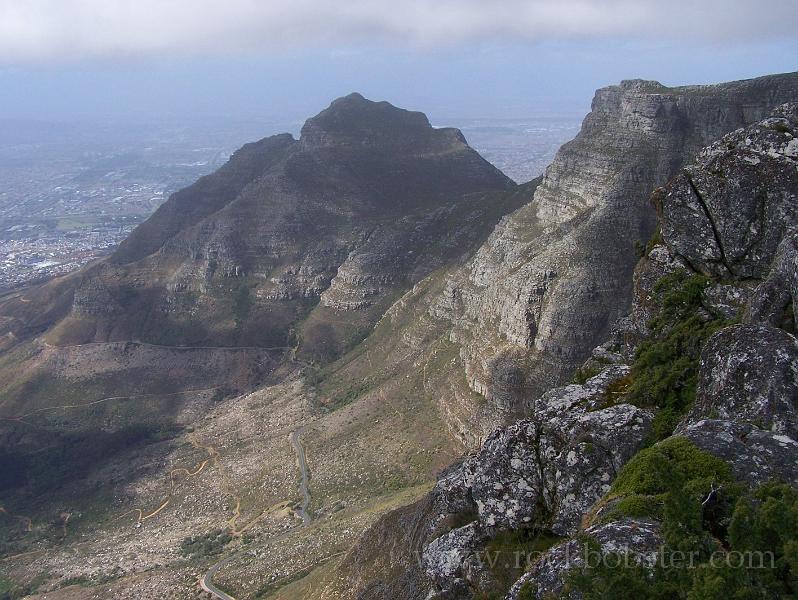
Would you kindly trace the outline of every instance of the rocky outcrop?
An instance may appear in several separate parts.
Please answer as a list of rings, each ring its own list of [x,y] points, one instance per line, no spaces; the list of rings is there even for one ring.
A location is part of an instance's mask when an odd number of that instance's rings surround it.
[[[565,596],[565,573],[581,564],[585,535],[598,545],[601,553],[621,553],[650,566],[664,540],[656,520],[628,518],[610,508],[619,500],[606,495],[619,470],[643,445],[652,428],[653,413],[623,402],[634,374],[628,366],[639,343],[650,336],[649,321],[664,310],[663,291],[656,283],[673,272],[709,276],[700,290],[699,319],[745,319],[744,323],[721,328],[705,344],[700,359],[697,399],[674,433],[729,464],[734,477],[750,487],[775,479],[797,484],[798,444],[796,440],[796,360],[798,350],[791,317],[795,267],[794,250],[795,166],[790,155],[794,105],[785,105],[772,116],[719,140],[653,197],[663,222],[662,243],[653,243],[628,279],[633,303],[629,315],[617,321],[609,337],[590,352],[586,367],[603,369],[596,377],[536,395],[521,380],[536,366],[529,356],[502,350],[476,368],[492,373],[491,384],[501,384],[504,396],[487,386],[482,390],[509,412],[507,388],[515,389],[524,419],[495,431],[477,452],[440,479],[430,498],[435,533],[424,545],[426,574],[442,598],[473,598],[488,588],[475,560],[499,531],[528,529],[555,533],[569,537],[537,558],[508,594],[509,599]],[[518,266],[538,255],[523,255],[533,245],[509,244],[502,233],[512,229],[521,236],[520,216],[536,209],[539,191],[533,203],[505,219],[470,264],[469,283],[450,281],[444,298],[430,312],[455,320],[455,338],[467,346],[474,321],[465,317],[474,293],[487,294],[505,260],[528,276],[523,282],[506,273],[520,291],[512,300],[545,313],[545,300],[564,272],[577,267],[567,261],[533,273]],[[572,233],[602,210],[569,195],[562,205],[525,222],[547,241],[545,227],[562,227],[556,216],[562,212]],[[486,345],[491,353],[510,339],[522,347],[523,337],[495,334],[503,327],[500,315],[484,307],[482,326],[495,328]],[[628,116],[630,128],[671,113],[649,108]],[[691,181],[706,192],[711,210],[701,212]],[[539,336],[537,316],[527,314],[523,321],[530,335]],[[676,112],[681,101],[694,110],[704,101],[686,99],[693,89],[668,109]],[[662,95],[662,88],[635,83],[636,93]],[[482,261],[490,247],[503,249],[490,268]],[[712,248],[735,248],[724,261]],[[764,167],[759,171],[748,169],[756,153]],[[742,225],[752,219],[756,233],[751,237]],[[456,516],[469,521],[457,527],[446,527]]]
[[[479,585],[479,580],[487,576],[477,554],[487,538],[476,521],[462,527],[454,529],[433,540],[423,550],[423,564],[427,575],[439,591],[442,598],[454,598],[468,596],[469,587]]]
[[[535,404],[534,417],[497,430],[486,441],[480,451],[441,477],[431,496],[433,509],[429,541],[423,551],[425,571],[443,597],[468,598],[477,590],[487,588],[490,577],[484,570],[480,555],[485,543],[499,531],[525,528],[550,531],[557,535],[570,535],[578,531],[582,519],[593,504],[605,494],[618,471],[643,445],[651,429],[652,413],[626,404],[614,404],[612,386],[628,374],[628,367],[611,367],[582,385],[571,385],[550,391]],[[434,536],[432,532],[446,531],[447,520],[473,514],[471,523]]]
[[[724,460],[731,466],[735,477],[753,487],[770,481],[779,480],[798,486],[798,441],[787,435],[761,429],[752,424],[731,420],[706,419],[687,424],[679,433],[700,448]]]
[[[655,199],[664,240],[675,255],[684,258],[694,270],[719,278],[762,279],[770,269],[778,246],[786,232],[798,224],[798,103],[783,105],[770,117],[750,128],[738,130],[702,151],[695,163],[685,168]]]
[[[565,583],[565,577],[570,570],[583,566],[587,563],[595,565],[602,555],[613,553],[621,555],[632,564],[655,565],[663,542],[658,522],[636,519],[624,519],[619,521],[591,527],[585,530],[584,534],[596,542],[597,548],[593,549],[586,545],[583,540],[573,539],[564,542],[554,547],[533,563],[530,571],[514,584],[507,595],[505,600],[520,600],[520,593],[526,586],[536,598],[542,599],[562,596]]]
[[[783,239],[777,251],[773,266],[766,280],[759,285],[754,292],[744,317],[747,322],[756,323],[777,327],[790,328],[794,331],[798,328],[798,321],[795,313],[796,299],[798,299],[798,231],[793,231]]]
[[[624,404],[598,410],[582,412],[575,407],[548,421],[522,421],[495,433],[484,445],[470,467],[472,472],[472,495],[477,506],[480,521],[486,528],[515,529],[532,524],[549,529],[559,535],[572,534],[577,530],[583,515],[605,493],[621,466],[640,449],[650,429],[651,415],[644,410]]]
[[[798,99],[798,75],[790,74],[714,86],[667,88],[655,82],[631,81],[599,90],[579,135],[559,151],[531,202],[502,220],[468,266],[452,278],[434,313],[454,323],[454,339],[462,344],[469,384],[510,416],[525,399],[561,383],[608,335],[612,323],[629,311],[632,294],[632,274],[636,261],[635,246],[648,240],[657,218],[648,204],[651,190],[665,183],[702,148],[725,134],[763,119],[780,103]],[[758,257],[752,262],[764,268],[780,226],[768,219],[793,218],[783,199],[765,197],[756,205],[769,207],[759,217],[760,231],[741,243]],[[794,149],[786,139],[791,122],[786,116],[762,124],[768,140],[750,150],[749,159],[760,155],[761,165],[749,165],[752,177],[756,168],[778,168]],[[725,166],[720,145],[703,159]],[[708,195],[710,186],[720,184],[708,176],[697,185]],[[779,159],[767,156],[769,151],[780,152]],[[734,143],[746,144],[739,136]],[[753,217],[750,211],[740,217]]]
[[[742,324],[723,329],[709,339],[702,352],[699,385],[696,400],[684,423],[694,423],[703,419],[717,419],[753,423],[759,428],[786,435],[798,440],[798,340],[792,335],[782,330],[768,327]]]
[[[795,164],[790,154],[798,106],[791,104],[777,108],[775,116],[725,137],[702,152],[697,160],[653,196],[660,218],[664,244],[654,246],[637,266],[631,316],[619,323],[614,343],[622,345],[618,353],[630,359],[637,344],[651,335],[646,323],[663,308],[655,283],[667,274],[680,270],[707,275],[711,278],[702,293],[702,306],[728,319],[743,317],[747,323],[728,326],[713,334],[702,348],[696,399],[674,433],[727,463],[736,479],[752,488],[773,480],[798,485],[798,428],[795,423],[798,404],[798,341],[793,334],[777,326],[792,328],[792,320],[783,318],[792,301],[794,217],[798,199]],[[656,522],[629,526],[629,519],[616,520],[607,509],[617,498],[593,507],[593,522],[601,522],[582,532],[598,542],[603,553],[618,552],[646,560],[663,542]],[[573,538],[549,550],[513,587],[506,598],[516,600],[522,589],[537,598],[555,596],[576,597],[564,589],[566,572],[585,563],[578,550],[585,548],[579,538]]]

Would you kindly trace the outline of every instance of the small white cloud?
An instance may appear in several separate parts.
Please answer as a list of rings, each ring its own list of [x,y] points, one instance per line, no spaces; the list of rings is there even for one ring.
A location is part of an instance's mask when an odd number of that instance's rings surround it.
[[[289,49],[308,46],[378,42],[428,46],[451,45],[478,40],[526,40],[593,37],[627,37],[655,39],[746,39],[796,35],[794,23],[798,22],[798,2],[792,0],[532,0],[407,0],[399,2],[386,0],[0,0],[0,62],[173,53],[215,53],[256,49]]]

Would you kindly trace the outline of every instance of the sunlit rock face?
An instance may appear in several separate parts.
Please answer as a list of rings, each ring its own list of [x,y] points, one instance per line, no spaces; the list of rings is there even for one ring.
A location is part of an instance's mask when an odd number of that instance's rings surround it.
[[[519,410],[524,399],[562,383],[606,337],[613,322],[629,311],[632,295],[632,274],[638,258],[635,248],[649,239],[657,218],[650,201],[651,190],[666,183],[704,147],[728,133],[766,118],[775,107],[798,97],[798,75],[792,74],[719,85],[667,88],[655,82],[634,80],[599,90],[578,136],[560,149],[529,204],[504,218],[470,263],[452,278],[434,313],[455,323],[454,338],[463,344],[468,383],[507,415]],[[792,127],[788,117],[780,117],[761,126],[771,132],[749,154],[762,153],[760,167],[774,168],[794,151],[779,128]],[[755,264],[764,265],[777,235],[762,239]],[[722,148],[714,147],[704,159],[723,163]],[[772,211],[759,217],[764,231],[767,219],[777,219],[782,213]],[[708,173],[699,185],[717,186],[717,181]],[[780,158],[768,156],[770,144]],[[746,143],[735,138],[734,145]]]

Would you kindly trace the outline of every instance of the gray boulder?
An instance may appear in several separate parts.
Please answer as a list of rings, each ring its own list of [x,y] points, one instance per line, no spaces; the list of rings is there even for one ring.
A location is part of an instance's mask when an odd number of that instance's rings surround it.
[[[798,401],[798,339],[783,330],[764,326],[741,324],[722,329],[710,338],[702,352],[697,396],[695,404],[683,422],[682,427],[709,418],[749,422],[762,429],[785,434],[798,439],[798,413],[795,408]]]
[[[564,588],[566,575],[570,570],[584,565],[586,557],[592,565],[599,556],[587,555],[585,542],[577,537],[556,545],[534,563],[528,572],[515,583],[507,595],[505,600],[517,600],[522,589],[527,583],[534,587],[538,599],[557,597],[577,598],[576,594],[566,592]],[[586,535],[593,538],[600,545],[602,555],[613,553],[624,556],[631,563],[652,565],[656,562],[660,548],[663,544],[659,524],[654,521],[628,518],[611,523],[593,526],[584,531]]]
[[[474,522],[453,530],[435,539],[424,548],[422,560],[425,572],[438,589],[440,598],[470,598],[469,588],[475,577],[480,580],[485,576],[477,554],[484,543],[486,538],[478,523]]]
[[[772,480],[779,480],[798,486],[798,441],[785,434],[762,430],[750,424],[727,420],[707,420],[696,421],[684,429],[679,433],[700,448],[726,461],[731,467],[735,477],[753,487]]]
[[[798,298],[798,231],[794,230],[783,239],[778,249],[774,264],[766,280],[759,285],[754,292],[744,317],[746,322],[768,325],[776,327],[791,327],[795,331],[797,324],[795,313],[795,305]]]
[[[682,257],[697,271],[720,278],[764,278],[771,266],[779,244],[789,229],[798,225],[798,113],[798,103],[781,105],[774,115],[752,126],[731,133],[701,152],[696,162],[682,170],[664,189],[655,194],[654,199],[659,215],[663,238],[674,254]]]
[[[482,525],[488,530],[513,529],[534,524],[547,527],[559,535],[572,534],[577,530],[584,514],[608,489],[617,472],[641,447],[651,428],[652,415],[648,411],[626,404],[609,405],[613,400],[608,394],[610,384],[627,374],[628,366],[613,366],[583,385],[571,385],[553,390],[542,397],[534,418],[520,421],[509,427],[497,430],[485,443],[479,453],[468,461],[471,475],[471,491]]]

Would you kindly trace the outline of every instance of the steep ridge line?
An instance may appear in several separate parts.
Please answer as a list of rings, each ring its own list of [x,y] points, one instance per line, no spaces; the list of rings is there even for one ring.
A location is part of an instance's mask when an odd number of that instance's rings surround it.
[[[271,347],[261,346],[207,346],[173,345],[157,344],[135,340],[118,340],[120,341],[97,342],[98,341],[73,344],[59,345],[50,343],[46,341],[42,342],[45,348],[58,349],[85,348],[83,347],[118,345],[131,345],[146,348],[169,350],[187,351],[192,350],[230,350],[243,351],[250,350],[273,351],[279,351],[292,350],[293,346],[275,346]]]

